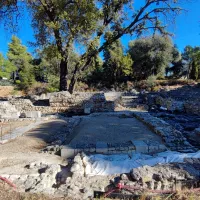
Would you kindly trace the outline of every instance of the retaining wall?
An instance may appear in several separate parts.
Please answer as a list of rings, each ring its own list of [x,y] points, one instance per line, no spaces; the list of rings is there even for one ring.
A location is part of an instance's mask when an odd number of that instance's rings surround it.
[[[91,112],[105,112],[114,111],[115,107],[115,103],[120,97],[122,93],[118,92],[98,93],[87,93],[83,92],[77,93],[72,94],[72,95],[67,92],[58,92],[54,93],[44,94],[40,96],[33,96],[29,99],[17,98],[10,99],[9,102],[16,107],[18,111],[22,112],[31,111],[39,111],[44,114],[48,114],[64,112],[72,112],[76,113]],[[34,103],[38,101],[42,101],[43,100],[48,103],[47,104],[46,106],[35,106]]]

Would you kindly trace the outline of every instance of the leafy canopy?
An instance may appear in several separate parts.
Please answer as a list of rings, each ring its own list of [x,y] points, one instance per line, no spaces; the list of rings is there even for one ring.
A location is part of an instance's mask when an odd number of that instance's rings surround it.
[[[167,37],[163,37],[159,35],[155,35],[154,37],[148,37],[136,40],[129,43],[129,52],[131,56],[134,61],[134,75],[137,80],[143,80],[147,78],[152,75],[154,75],[163,76],[167,67],[169,67],[170,63],[174,60],[173,55],[174,48],[172,41]]]
[[[32,59],[32,56],[27,52],[26,47],[22,45],[20,39],[15,36],[13,36],[11,42],[9,43],[9,47],[7,55],[9,61],[17,68],[17,72],[19,75],[20,83],[20,87],[24,89],[25,89],[31,86],[35,80],[33,71],[33,67],[31,63]]]
[[[4,78],[3,77],[10,79],[13,72],[17,69],[10,61],[5,59],[1,53],[0,56],[0,77]]]

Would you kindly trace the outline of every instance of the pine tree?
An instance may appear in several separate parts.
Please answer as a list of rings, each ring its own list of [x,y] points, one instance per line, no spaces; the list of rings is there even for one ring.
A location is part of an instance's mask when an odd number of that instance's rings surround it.
[[[124,56],[123,47],[120,40],[118,40],[104,50],[104,55],[105,61],[103,65],[104,71],[104,76],[106,81],[110,84],[114,84],[118,82],[121,82],[125,76],[128,76],[132,74],[132,66],[133,62],[129,54]],[[107,38],[108,40],[110,36],[108,34]]]
[[[22,89],[26,89],[32,85],[34,83],[35,79],[33,71],[33,67],[31,64],[32,59],[31,55],[27,52],[27,48],[21,44],[21,43],[20,39],[15,36],[13,36],[11,42],[10,44],[9,42],[9,49],[7,55],[8,59],[17,69],[16,73],[18,74],[20,82],[20,86]]]
[[[198,79],[198,73],[199,75],[198,71],[198,67],[199,67],[196,61],[194,60],[191,65],[191,69],[190,76],[191,79],[196,80]]]
[[[15,65],[13,65],[10,61],[5,59],[1,53],[0,56],[0,77],[4,78],[3,77],[10,79],[12,75],[12,74],[16,69]]]

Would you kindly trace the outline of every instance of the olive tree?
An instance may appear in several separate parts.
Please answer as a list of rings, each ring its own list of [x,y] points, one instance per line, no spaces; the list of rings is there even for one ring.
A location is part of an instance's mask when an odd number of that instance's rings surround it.
[[[169,67],[172,62],[174,59],[174,46],[170,38],[168,37],[164,37],[157,35],[153,36],[155,37],[148,37],[140,39],[134,41],[129,43],[129,53],[134,61],[133,71],[135,79],[138,80],[142,80],[146,79],[150,76],[159,76],[161,77],[165,75],[165,71],[167,67]]]

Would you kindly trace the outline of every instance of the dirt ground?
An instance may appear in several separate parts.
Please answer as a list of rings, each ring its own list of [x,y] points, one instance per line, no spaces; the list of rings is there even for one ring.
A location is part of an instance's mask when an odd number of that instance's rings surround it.
[[[10,141],[7,143],[0,145],[0,174],[8,174],[12,175],[19,174],[26,174],[26,170],[25,166],[33,162],[37,162],[38,163],[43,162],[49,164],[63,164],[65,161],[59,156],[40,153],[40,150],[44,148],[48,143],[50,137],[60,131],[64,130],[67,124],[64,120],[57,119],[51,121],[45,122],[41,124],[35,129],[28,132],[23,136]]]
[[[34,123],[34,121],[27,121],[26,120],[22,121],[8,122],[0,122],[0,137],[6,134],[8,134],[13,131],[13,130],[17,128],[26,126],[30,124]]]
[[[9,95],[13,92],[14,88],[13,86],[0,86],[0,97],[5,97]]]

